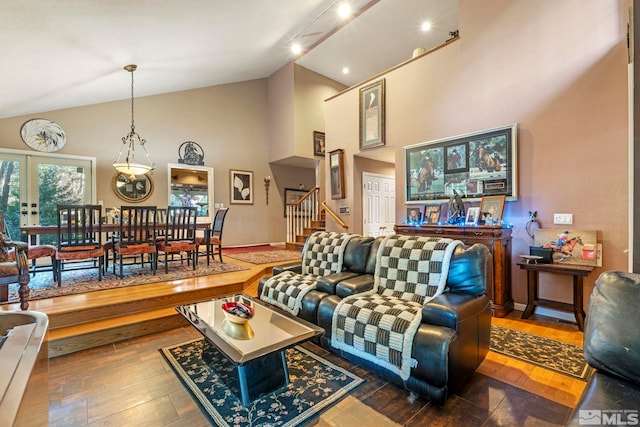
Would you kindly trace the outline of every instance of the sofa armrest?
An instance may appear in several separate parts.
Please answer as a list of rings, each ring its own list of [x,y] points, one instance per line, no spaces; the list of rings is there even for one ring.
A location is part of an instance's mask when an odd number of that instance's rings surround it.
[[[341,298],[345,298],[345,297],[359,293],[365,292],[373,289],[374,281],[374,277],[369,274],[363,274],[365,275],[360,275],[344,280],[337,284],[335,294]]]
[[[291,271],[295,273],[301,274],[302,272],[302,263],[299,261],[295,261],[297,262],[293,262],[279,265],[273,267],[272,270],[272,275],[276,275],[281,273],[285,271]]]
[[[447,327],[459,332],[459,324],[470,318],[480,316],[483,312],[487,311],[487,306],[491,306],[489,298],[485,295],[478,296],[464,293],[445,292],[423,306],[422,313],[422,323]]]
[[[349,279],[358,275],[359,274],[349,271],[340,272],[317,278],[317,289],[322,292],[332,295],[336,295],[336,286],[344,280]]]

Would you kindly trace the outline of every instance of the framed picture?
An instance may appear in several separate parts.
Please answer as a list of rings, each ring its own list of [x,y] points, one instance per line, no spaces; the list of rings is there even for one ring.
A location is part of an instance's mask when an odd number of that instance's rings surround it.
[[[320,156],[324,157],[325,155],[325,132],[313,131],[313,135],[314,153],[315,156]]]
[[[422,213],[419,206],[414,206],[416,207],[411,207],[407,208],[407,217],[406,222],[410,224],[421,224],[422,222]]]
[[[504,206],[506,198],[505,196],[486,196],[481,199],[480,212],[480,222],[488,225],[499,224],[502,219],[503,215]]]
[[[235,170],[230,170],[230,204],[254,204],[253,179],[253,172],[249,171]]]
[[[516,200],[518,195],[517,176],[517,123],[507,126],[459,136],[417,144],[405,147],[405,202],[446,201],[456,192],[462,197],[477,201],[486,196],[505,196],[507,200]]]
[[[466,214],[465,225],[477,225],[478,223],[480,211],[480,207],[475,206],[477,207],[469,207]]]
[[[330,170],[330,176],[331,198],[334,199],[341,199],[345,198],[344,177],[344,150],[340,149],[329,152]]]
[[[287,205],[294,203],[298,201],[307,194],[308,190],[301,190],[297,189],[285,188],[285,193],[284,200],[285,198],[284,209],[284,216],[287,217]]]
[[[441,205],[427,205],[424,209],[424,213],[423,217],[425,222],[429,224],[436,224],[439,222],[441,213]]]
[[[385,145],[385,80],[382,79],[360,89],[359,99],[360,129],[360,150],[367,149]]]

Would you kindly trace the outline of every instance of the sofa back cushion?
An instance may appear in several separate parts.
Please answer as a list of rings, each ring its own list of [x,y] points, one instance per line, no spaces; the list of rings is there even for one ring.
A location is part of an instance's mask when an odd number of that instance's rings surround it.
[[[374,238],[366,236],[359,236],[351,238],[346,247],[343,257],[343,270],[348,270],[352,272],[362,274],[365,272],[371,248]]]
[[[476,295],[484,294],[488,288],[492,285],[493,276],[492,263],[492,257],[487,247],[482,244],[475,244],[469,247],[460,245],[455,249],[451,261],[447,281],[447,286],[450,292],[466,293]]]
[[[608,271],[601,274],[597,280],[589,301],[585,322],[584,341],[584,352],[586,361],[593,367],[598,370],[640,385],[640,330],[638,326],[640,322],[640,310],[638,310],[638,301],[640,301],[640,274],[615,271]]]
[[[375,273],[377,257],[378,251],[380,247],[381,242],[383,241],[385,236],[379,236],[373,241],[371,247],[368,258],[366,262],[365,271],[366,274],[374,275]]]

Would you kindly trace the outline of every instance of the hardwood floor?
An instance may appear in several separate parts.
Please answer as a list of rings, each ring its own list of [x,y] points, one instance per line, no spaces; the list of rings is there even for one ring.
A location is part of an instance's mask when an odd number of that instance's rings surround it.
[[[352,369],[368,381],[307,425],[320,426],[349,426],[358,425],[381,426],[420,426],[424,425],[477,426],[562,425],[584,388],[584,382],[491,352],[462,392],[451,397],[444,407],[435,407],[423,399],[385,382],[363,370],[312,344],[306,345],[336,364]],[[188,392],[158,351],[160,348],[200,337],[199,333],[189,326],[179,326],[168,330],[51,358],[49,362],[49,426],[101,426],[105,425],[168,426],[205,426],[210,424]],[[518,311],[505,318],[493,318],[493,323],[575,344],[582,345],[582,333],[573,325],[535,315],[527,320],[520,320]],[[257,291],[257,279],[254,273],[245,281],[244,292],[255,295]],[[225,274],[209,277],[222,286]],[[52,302],[40,302],[36,307],[48,307]],[[204,279],[198,277],[199,286],[204,286]]]

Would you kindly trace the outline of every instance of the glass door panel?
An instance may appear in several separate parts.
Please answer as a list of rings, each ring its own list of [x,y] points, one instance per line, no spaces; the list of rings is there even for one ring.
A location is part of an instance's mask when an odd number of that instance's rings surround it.
[[[0,155],[0,211],[4,212],[5,219],[10,236],[14,239],[19,239],[20,235],[20,225],[26,224],[27,214],[28,216],[26,198],[21,197],[26,191],[26,177],[25,173],[26,169],[26,160],[25,156],[8,155]]]

